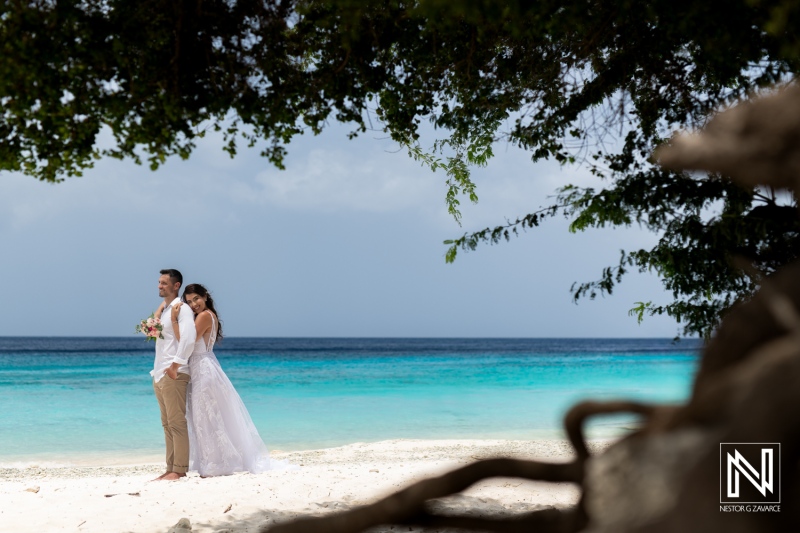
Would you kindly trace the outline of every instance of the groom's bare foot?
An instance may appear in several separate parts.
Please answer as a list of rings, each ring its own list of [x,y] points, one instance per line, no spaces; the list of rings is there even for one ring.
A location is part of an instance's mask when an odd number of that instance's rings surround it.
[[[169,471],[162,474],[156,478],[155,478],[150,481],[156,481],[161,480],[166,476],[170,474],[170,472]]]
[[[177,480],[186,476],[186,474],[184,473],[171,472],[164,475],[160,480],[173,481]]]

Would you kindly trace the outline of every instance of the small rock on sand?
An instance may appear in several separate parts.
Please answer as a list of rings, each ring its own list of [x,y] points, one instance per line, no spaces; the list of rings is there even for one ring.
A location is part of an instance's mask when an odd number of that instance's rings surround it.
[[[177,523],[168,530],[168,533],[185,533],[192,530],[190,522],[188,518],[181,518]]]

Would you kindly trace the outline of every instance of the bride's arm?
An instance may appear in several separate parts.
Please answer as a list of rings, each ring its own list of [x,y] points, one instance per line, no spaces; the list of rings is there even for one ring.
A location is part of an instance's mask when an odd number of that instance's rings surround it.
[[[195,318],[196,338],[200,338],[207,333],[213,323],[208,312],[203,312]],[[179,314],[182,303],[179,303],[172,307],[171,318],[173,323],[173,327],[176,340],[180,341],[180,332],[178,326],[177,328]]]
[[[180,330],[178,326],[178,320],[180,308],[183,304],[179,302],[172,307],[171,312],[171,320],[175,337],[177,341],[180,341]]]

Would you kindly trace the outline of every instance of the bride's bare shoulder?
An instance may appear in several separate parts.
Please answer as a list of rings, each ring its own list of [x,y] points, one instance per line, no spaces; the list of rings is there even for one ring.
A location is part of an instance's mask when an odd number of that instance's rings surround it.
[[[210,312],[204,311],[200,313],[199,313],[196,318],[196,323],[199,325],[206,325],[206,324],[210,325],[212,321],[211,314]]]

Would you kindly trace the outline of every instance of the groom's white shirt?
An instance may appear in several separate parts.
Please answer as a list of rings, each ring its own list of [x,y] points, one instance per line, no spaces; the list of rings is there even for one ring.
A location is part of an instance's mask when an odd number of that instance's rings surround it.
[[[194,314],[187,304],[182,305],[179,312],[178,323],[180,334],[180,341],[176,340],[171,319],[171,310],[173,305],[180,302],[180,298],[175,298],[170,304],[166,306],[160,318],[162,325],[162,334],[164,338],[156,340],[156,350],[154,368],[150,373],[156,383],[163,378],[166,370],[172,363],[176,362],[180,364],[177,372],[189,374],[188,360],[192,353],[196,339],[196,330],[194,320]]]

